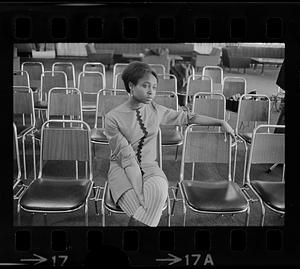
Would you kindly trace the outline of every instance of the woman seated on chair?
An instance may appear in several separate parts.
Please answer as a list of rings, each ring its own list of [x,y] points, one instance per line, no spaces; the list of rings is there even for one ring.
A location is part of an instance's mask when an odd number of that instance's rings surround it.
[[[129,100],[115,108],[108,113],[105,118],[105,134],[108,139],[111,151],[110,168],[108,174],[108,182],[113,199],[130,218],[128,226],[149,226],[154,227],[158,225],[168,194],[168,181],[164,173],[156,161],[156,146],[157,136],[160,124],[180,125],[189,124],[199,124],[207,126],[222,126],[224,130],[234,136],[234,131],[227,122],[221,120],[184,111],[176,111],[155,103],[153,100],[156,93],[158,81],[157,75],[148,64],[136,61],[129,64],[122,74],[122,78],[126,89],[130,94]]]

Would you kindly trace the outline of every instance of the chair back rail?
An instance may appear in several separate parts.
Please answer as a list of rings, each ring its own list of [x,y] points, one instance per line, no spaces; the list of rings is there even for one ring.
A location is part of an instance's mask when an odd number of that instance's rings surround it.
[[[240,94],[241,95],[246,94],[247,84],[245,79],[241,77],[232,77],[226,76],[228,77],[224,77],[223,84],[223,93],[226,98],[230,98],[232,96],[236,94]]]
[[[71,62],[54,62],[52,65],[52,71],[61,71],[65,72],[65,73],[67,77],[68,82],[68,86],[73,87],[75,87],[76,86],[75,70],[74,64]]]

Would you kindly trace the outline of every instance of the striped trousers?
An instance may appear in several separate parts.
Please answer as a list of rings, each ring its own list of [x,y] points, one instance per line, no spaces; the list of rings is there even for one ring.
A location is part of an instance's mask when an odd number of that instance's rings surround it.
[[[147,225],[152,227],[156,227],[159,223],[163,208],[166,202],[168,193],[168,185],[167,181],[163,178],[158,176],[153,177],[149,178],[144,182],[144,192],[145,204],[146,210],[141,206],[137,197],[133,189],[127,191],[119,198],[118,204],[121,208],[128,216],[132,216],[137,220]]]

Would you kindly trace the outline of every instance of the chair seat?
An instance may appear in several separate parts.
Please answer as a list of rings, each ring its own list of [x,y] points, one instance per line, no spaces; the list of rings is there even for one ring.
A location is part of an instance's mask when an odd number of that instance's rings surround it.
[[[43,100],[39,100],[34,103],[34,107],[37,109],[44,109],[46,110],[48,106],[48,102]]]
[[[181,144],[183,140],[183,136],[182,136],[181,132],[175,129],[171,129],[161,128],[162,144],[163,145],[176,145]]]
[[[244,132],[246,133],[239,133],[239,134],[246,142],[251,144],[252,140],[252,133],[248,132]]]
[[[91,180],[61,179],[45,179],[41,178],[35,180],[29,187],[20,200],[20,204],[25,210],[42,211],[62,211],[73,210],[77,209],[84,204],[87,197],[92,184]]]
[[[112,211],[121,213],[125,213],[121,208],[121,207],[116,204],[113,199],[109,188],[107,188],[105,194],[104,199],[106,208]]]
[[[283,182],[270,182],[255,180],[251,180],[251,185],[259,195],[264,202],[272,208],[276,210],[283,211],[285,210],[285,183]]]
[[[206,182],[200,181],[183,180],[181,184],[184,191],[185,197],[189,206],[194,209],[199,211],[214,212],[236,212],[246,210],[248,206],[248,203],[244,195],[241,190],[237,184],[231,181]]]
[[[103,129],[97,128],[93,128],[91,131],[91,141],[95,143],[108,143],[108,141],[106,137],[103,132],[105,130]]]

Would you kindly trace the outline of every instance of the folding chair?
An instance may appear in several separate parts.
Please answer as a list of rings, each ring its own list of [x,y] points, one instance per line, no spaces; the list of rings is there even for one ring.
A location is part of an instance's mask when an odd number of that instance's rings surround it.
[[[259,94],[245,94],[240,97],[239,102],[238,110],[237,119],[235,130],[238,140],[236,140],[244,145],[245,151],[244,167],[243,176],[243,185],[245,182],[245,178],[246,166],[248,155],[248,146],[252,141],[252,132],[257,125],[263,123],[270,124],[270,107],[271,103],[269,98],[265,95]],[[248,123],[247,127],[245,123]]]
[[[211,77],[213,82],[213,92],[223,93],[223,70],[221,67],[217,66],[205,66],[202,71],[202,75]]]
[[[170,74],[160,75],[159,73],[158,78],[158,90],[161,91],[166,91],[170,92],[170,91],[175,93],[176,95],[177,93],[177,79],[175,75]]]
[[[106,211],[110,212],[109,213],[109,214],[114,213],[121,214],[125,214],[125,213],[114,201],[112,197],[111,192],[109,188],[108,182],[106,180],[105,185],[105,186],[100,188],[98,194],[97,201],[101,201],[102,217],[102,226],[105,227],[105,219]],[[161,134],[160,130],[159,130],[157,138],[157,161],[159,165],[159,167],[162,167],[162,161]],[[167,199],[167,200],[163,208],[163,210],[167,209],[168,219],[168,226],[170,227],[171,216],[170,211],[170,199],[168,194]],[[101,197],[101,194],[101,190],[103,190],[103,193]]]
[[[183,211],[184,217],[183,224],[186,225],[186,219],[187,207],[193,211],[198,213],[221,214],[227,214],[246,213],[245,225],[248,226],[250,209],[249,203],[243,191],[233,179],[231,174],[232,150],[234,144],[230,135],[220,132],[215,132],[193,131],[193,128],[198,125],[193,124],[188,126],[185,132],[182,155],[179,186],[183,201]],[[227,176],[222,177],[222,180],[206,180],[198,179],[194,180],[187,179],[185,163],[225,163],[228,167],[228,172]],[[176,198],[173,205],[173,210],[175,203],[178,199]]]
[[[193,98],[193,95],[198,92],[212,92],[213,86],[212,80],[210,77],[201,75],[190,75],[188,78],[187,82],[186,93],[185,94],[181,94],[177,93],[180,95],[185,95],[185,106],[188,107],[189,102],[189,98]]]
[[[26,159],[25,140],[27,135],[31,134],[32,138],[33,156],[33,160],[34,178],[36,178],[35,159],[35,144],[33,134],[35,130],[36,121],[35,117],[33,95],[32,91],[29,87],[17,86],[13,86],[13,119],[17,129],[17,140],[22,139],[23,168],[24,172],[24,179],[27,179],[27,166]]]
[[[105,65],[99,62],[88,62],[84,64],[83,67],[82,71],[84,72],[89,71],[94,71],[99,72],[103,74],[104,79],[106,79]],[[106,86],[106,82],[105,80],[105,84]]]
[[[264,226],[266,207],[272,211],[284,215],[285,213],[285,182],[284,178],[285,170],[285,133],[270,133],[268,128],[278,128],[285,129],[285,125],[258,125],[253,131],[252,141],[247,165],[246,184],[255,194],[258,198],[261,206],[261,213],[260,226]],[[250,174],[251,168],[256,164],[271,164],[274,163],[283,164],[283,169],[281,181],[275,180],[263,180],[253,178]],[[263,132],[260,130],[266,129],[268,130]]]
[[[28,72],[30,83],[31,88],[33,92],[39,92],[41,87],[41,76],[44,72],[44,66],[42,62],[23,62],[21,65],[21,71],[25,71]]]
[[[76,82],[75,73],[75,68],[73,63],[71,62],[54,62],[52,65],[52,72],[55,71],[62,71],[66,73],[67,78],[68,82],[68,86],[71,87],[76,87],[76,85],[75,80]]]
[[[83,111],[95,111],[96,109],[96,99],[98,91],[106,88],[104,75],[102,73],[94,71],[83,71],[85,72],[80,72],[78,78],[78,89],[81,91],[82,95],[82,103],[83,101],[82,107]]]
[[[93,185],[92,163],[90,141],[90,128],[85,122],[81,121],[59,120],[49,120],[42,125],[41,132],[40,165],[39,175],[37,179],[33,180],[18,201],[17,213],[18,215],[18,224],[21,225],[21,209],[28,212],[45,214],[56,213],[66,213],[75,211],[84,208],[85,218],[85,225],[88,226],[88,201]],[[62,175],[66,169],[59,170],[56,163],[67,164],[71,167],[73,172],[66,175]],[[47,164],[52,164],[55,163],[55,174],[47,172]],[[58,127],[57,123],[61,124],[65,123],[69,127]]]
[[[176,146],[175,160],[177,160],[178,149],[180,145],[182,145],[183,141],[182,128],[178,126],[166,125],[162,125],[160,126],[161,130],[162,142],[162,146]],[[178,98],[175,92],[167,91],[158,91],[153,101],[168,108],[178,111]]]
[[[13,73],[13,86],[21,86],[30,87],[30,83],[29,76],[27,71],[19,71],[14,70]]]
[[[108,141],[106,137],[103,132],[104,131],[104,127],[105,115],[112,109],[123,103],[127,100],[128,100],[129,96],[128,92],[124,90],[112,90],[107,89],[103,90],[100,90],[97,94],[97,102],[95,119],[95,123],[94,127],[91,131],[91,143],[93,144],[94,154],[95,156],[95,145],[98,144],[104,145],[108,145]]]

